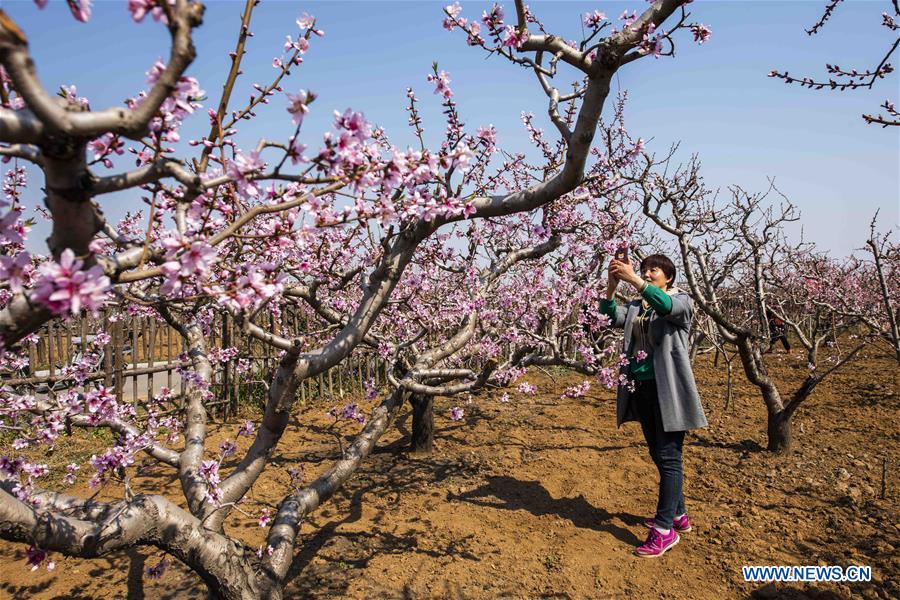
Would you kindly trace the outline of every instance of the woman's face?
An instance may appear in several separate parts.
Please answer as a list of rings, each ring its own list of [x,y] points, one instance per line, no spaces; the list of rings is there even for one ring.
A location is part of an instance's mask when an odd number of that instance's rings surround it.
[[[668,282],[665,273],[658,267],[649,267],[644,269],[642,273],[644,279],[649,283],[661,289],[666,290],[668,287]]]

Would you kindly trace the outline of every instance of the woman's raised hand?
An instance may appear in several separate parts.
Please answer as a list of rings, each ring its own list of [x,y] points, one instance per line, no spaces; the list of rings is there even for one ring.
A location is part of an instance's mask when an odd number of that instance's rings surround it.
[[[612,259],[609,268],[609,275],[612,280],[613,276],[617,281],[624,281],[636,287],[640,285],[643,280],[639,277],[630,263]]]

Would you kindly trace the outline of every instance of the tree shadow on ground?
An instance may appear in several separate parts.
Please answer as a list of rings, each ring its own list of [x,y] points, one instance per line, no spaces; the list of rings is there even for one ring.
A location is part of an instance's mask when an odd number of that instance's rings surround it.
[[[485,484],[473,490],[458,494],[448,493],[448,500],[458,500],[482,506],[508,510],[525,510],[536,516],[555,515],[568,520],[577,527],[591,529],[607,533],[624,543],[634,545],[640,544],[642,540],[638,539],[630,530],[614,524],[612,520],[617,519],[629,525],[638,525],[643,521],[641,516],[624,513],[613,513],[593,506],[581,495],[570,498],[553,498],[547,490],[537,481],[522,481],[506,476],[489,476]]]
[[[379,529],[377,525],[399,500],[401,493],[421,489],[424,484],[455,477],[466,477],[472,475],[472,466],[460,461],[439,459],[433,456],[417,457],[395,452],[390,453],[383,450],[372,454],[350,482],[337,494],[328,507],[344,516],[319,524],[312,521],[324,511],[313,513],[307,523],[316,529],[304,538],[288,574],[285,597],[324,598],[341,597],[346,594],[350,585],[375,557],[387,555],[422,554],[434,557],[453,556],[478,560],[464,549],[458,546],[459,540],[449,542],[445,548],[420,547],[418,533],[398,533]],[[359,521],[363,515],[364,501],[367,508],[377,512],[369,518],[377,527],[365,531],[347,530],[347,526]],[[372,502],[367,496],[381,497],[382,502]]]
[[[41,582],[30,585],[17,585],[13,583],[4,583],[0,584],[0,592],[9,596],[2,596],[16,599],[23,598],[30,598],[52,586],[53,580],[49,578]]]
[[[127,600],[142,600],[149,598],[164,600],[198,600],[207,596],[205,586],[198,576],[176,559],[169,557],[171,565],[162,581],[154,583],[152,591],[145,590],[144,571],[150,555],[156,554],[152,548],[129,548],[128,550],[112,553],[103,557],[91,559],[87,566],[90,578],[84,583],[72,587],[65,596],[66,600],[95,600],[101,597],[103,587],[125,583],[127,587]],[[30,584],[0,583],[0,598],[30,599],[46,591],[54,582],[54,578],[48,578],[38,583]],[[127,563],[128,567],[127,571],[121,567]],[[59,575],[65,577],[65,572]]]
[[[714,448],[730,450],[741,453],[757,453],[766,452],[766,449],[754,440],[749,439],[745,439],[738,442],[712,441],[704,438],[693,436],[687,444],[689,446],[695,446],[703,448]]]
[[[536,444],[532,445],[522,440],[507,439],[499,442],[488,441],[482,442],[480,445],[484,447],[517,447],[535,453],[552,450],[565,451],[589,450],[599,453],[609,452],[631,448],[638,448],[646,444],[637,441],[621,445],[609,445],[605,446],[591,445],[561,444],[557,445],[545,444]],[[464,443],[465,439],[461,437],[448,437],[447,439],[456,443],[460,444]]]

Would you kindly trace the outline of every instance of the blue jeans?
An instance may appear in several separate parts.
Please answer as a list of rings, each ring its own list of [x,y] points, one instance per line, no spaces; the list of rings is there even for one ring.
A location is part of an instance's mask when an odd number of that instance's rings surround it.
[[[657,527],[664,529],[671,529],[675,515],[685,514],[686,510],[683,493],[683,478],[682,451],[685,431],[666,432],[663,426],[655,380],[636,381],[636,388],[632,395],[644,436],[649,448],[649,452],[659,472],[660,477],[657,509],[654,521]]]

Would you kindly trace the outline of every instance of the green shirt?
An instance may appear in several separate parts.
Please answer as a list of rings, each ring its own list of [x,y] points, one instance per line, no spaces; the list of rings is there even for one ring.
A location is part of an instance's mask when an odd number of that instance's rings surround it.
[[[656,312],[661,315],[669,314],[672,309],[672,299],[666,292],[655,286],[648,284],[641,294],[650,306],[647,310]],[[655,375],[651,354],[643,360],[638,362],[634,356],[630,356],[629,372],[634,379],[643,381],[653,379]],[[601,299],[599,307],[601,312],[615,321],[617,312],[616,300]]]

